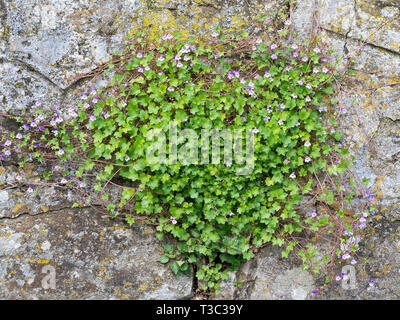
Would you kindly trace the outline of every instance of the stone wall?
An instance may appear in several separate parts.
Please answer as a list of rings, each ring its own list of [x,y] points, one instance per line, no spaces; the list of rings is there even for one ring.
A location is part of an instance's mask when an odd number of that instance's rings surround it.
[[[400,0],[299,0],[294,8],[284,0],[147,0],[71,0],[0,0],[0,112],[9,108],[14,111],[31,108],[37,99],[47,106],[64,106],[72,103],[86,80],[71,80],[72,75],[90,70],[92,64],[106,61],[112,52],[121,48],[129,31],[138,28],[145,28],[157,34],[160,27],[168,31],[178,26],[197,32],[206,32],[219,23],[228,31],[242,30],[257,13],[286,12],[291,14],[291,27],[300,31],[297,37],[308,38],[312,28],[318,28],[324,41],[331,44],[337,55],[354,55],[355,76],[343,83],[338,105],[348,110],[349,116],[340,124],[346,134],[345,141],[356,158],[355,170],[360,177],[370,178],[370,188],[376,195],[379,213],[370,219],[369,237],[363,242],[357,261],[368,259],[368,263],[355,265],[357,282],[354,289],[344,289],[339,281],[313,296],[312,292],[322,285],[322,278],[301,270],[296,259],[281,259],[278,248],[264,248],[252,260],[230,275],[230,280],[223,283],[221,295],[213,298],[256,299],[368,299],[400,299],[400,210],[398,206],[400,177]],[[195,298],[193,276],[175,278],[167,267],[156,262],[162,248],[152,228],[139,225],[130,228],[119,221],[110,221],[86,207],[70,209],[74,196],[68,192],[58,194],[50,187],[44,187],[36,195],[17,189],[0,190],[0,299],[182,299]],[[44,289],[41,282],[46,275],[42,272],[45,265],[54,266],[56,273],[56,289]],[[12,181],[18,173],[11,163],[0,167],[0,181]],[[26,167],[24,173],[33,179],[39,179],[40,168]],[[240,290],[234,286],[235,281],[246,282]],[[360,41],[361,37],[367,42],[363,46]]]

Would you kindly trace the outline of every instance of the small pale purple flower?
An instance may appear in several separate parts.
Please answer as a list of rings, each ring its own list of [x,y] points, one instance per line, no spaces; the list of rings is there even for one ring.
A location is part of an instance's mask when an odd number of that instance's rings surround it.
[[[310,147],[311,145],[311,144],[307,139],[304,144],[305,147]]]
[[[93,114],[92,114],[89,119],[91,121],[95,121],[96,119],[95,115]]]
[[[294,179],[296,178],[296,176],[294,172],[292,172],[289,177],[289,178]]]
[[[61,149],[59,149],[57,153],[59,156],[65,155],[64,154],[65,152]]]
[[[306,163],[307,163],[311,162],[311,158],[308,156],[306,156],[304,160]]]

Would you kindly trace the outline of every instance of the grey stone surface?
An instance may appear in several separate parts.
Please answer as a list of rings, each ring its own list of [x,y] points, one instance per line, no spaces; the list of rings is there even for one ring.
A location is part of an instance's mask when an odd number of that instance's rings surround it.
[[[323,41],[334,49],[335,54],[354,58],[355,75],[342,82],[337,105],[331,108],[345,107],[349,115],[340,122],[345,140],[355,158],[355,172],[361,177],[370,178],[369,186],[376,196],[379,214],[369,220],[369,230],[356,259],[360,263],[355,265],[357,283],[353,289],[345,289],[341,280],[314,294],[323,283],[323,276],[316,276],[300,269],[299,261],[293,258],[281,260],[278,248],[264,248],[249,262],[229,274],[229,280],[221,284],[221,294],[215,299],[400,299],[400,275],[399,204],[400,177],[400,4],[397,0],[300,0],[291,15],[292,27],[300,31],[297,37],[308,40],[312,27],[319,32]],[[75,199],[73,194],[45,186],[35,193],[27,193],[25,189],[0,189],[0,299],[183,299],[193,296],[192,277],[175,278],[167,267],[156,262],[162,248],[154,236],[154,228],[139,225],[129,228],[119,222],[106,220],[91,209],[66,210]],[[61,108],[75,100],[78,90],[85,90],[86,81],[71,80],[74,75],[91,69],[92,64],[107,60],[114,50],[120,50],[130,29],[145,28],[158,32],[169,31],[179,26],[195,32],[208,32],[219,23],[232,32],[246,27],[250,19],[260,12],[288,11],[286,0],[221,0],[217,1],[187,0],[150,1],[138,0],[72,0],[18,0],[10,1],[0,0],[0,113],[9,107],[15,114],[25,108],[29,110],[39,99],[46,108],[56,105]],[[53,291],[42,288],[42,267],[52,265],[56,271],[57,288]],[[0,165],[0,181],[13,182],[19,173]],[[35,168],[27,168],[30,173],[30,183],[39,181],[40,172]],[[242,288],[237,288],[234,282],[243,282]],[[360,41],[360,37],[367,41],[364,46]]]
[[[167,265],[156,262],[163,250],[162,245],[154,236],[154,229],[143,225],[135,225],[132,229],[121,223],[102,218],[98,213],[92,210],[78,209],[80,210],[61,210],[54,213],[43,214],[36,216],[22,215],[17,219],[0,219],[0,299],[29,299],[186,299],[192,297],[192,276],[183,276],[176,278]],[[44,288],[42,283],[46,273],[42,272],[45,265],[55,267],[56,289]]]

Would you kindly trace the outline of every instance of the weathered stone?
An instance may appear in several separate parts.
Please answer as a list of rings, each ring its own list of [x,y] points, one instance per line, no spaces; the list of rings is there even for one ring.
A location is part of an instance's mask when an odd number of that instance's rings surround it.
[[[95,210],[64,210],[54,213],[35,216],[23,215],[16,219],[0,219],[0,299],[17,299],[184,299],[192,296],[192,276],[175,277],[167,266],[156,261],[162,253],[162,245],[154,236],[154,228],[142,225],[136,225],[131,228],[122,223],[102,218]],[[42,273],[44,265],[55,267],[56,289],[43,289],[42,282],[46,274]]]
[[[238,271],[229,273],[229,280],[221,283],[221,294],[216,299],[318,299],[400,299],[400,273],[397,267],[400,261],[399,228],[400,155],[399,128],[400,114],[400,27],[399,2],[392,0],[371,1],[357,0],[299,0],[291,18],[293,27],[300,31],[298,38],[309,39],[312,27],[319,27],[321,38],[333,48],[336,55],[354,58],[355,75],[342,81],[337,105],[331,109],[346,108],[348,116],[340,120],[341,131],[345,133],[343,140],[355,157],[355,171],[358,177],[371,179],[368,186],[377,196],[378,215],[369,218],[370,227],[355,265],[357,282],[354,289],[346,289],[342,280],[331,284],[314,296],[312,292],[323,285],[323,278],[301,270],[299,261],[293,258],[281,259],[278,248],[264,248],[249,262],[242,265]],[[131,228],[119,222],[106,220],[95,211],[86,209],[60,210],[76,201],[74,194],[57,190],[49,186],[40,189],[40,193],[27,193],[25,189],[0,189],[0,298],[5,299],[182,299],[192,296],[192,277],[175,278],[166,266],[156,261],[163,248],[154,236],[154,228],[137,225]],[[179,28],[192,33],[209,32],[219,23],[229,32],[245,28],[260,13],[288,11],[286,0],[156,1],[133,0],[68,1],[62,0],[0,1],[0,111],[10,108],[15,113],[24,108],[30,109],[38,99],[46,109],[56,104],[61,108],[73,103],[82,82],[71,80],[74,75],[91,69],[92,64],[107,60],[114,50],[119,50],[124,46],[126,33],[144,27],[154,35]],[[42,288],[43,268],[46,264],[55,267],[57,288],[53,290]],[[13,182],[17,173],[0,167],[0,182]],[[33,171],[32,181],[42,172]],[[363,45],[359,40],[362,35],[367,44]],[[241,289],[235,285],[239,282],[244,283]],[[370,287],[370,278],[376,283]]]

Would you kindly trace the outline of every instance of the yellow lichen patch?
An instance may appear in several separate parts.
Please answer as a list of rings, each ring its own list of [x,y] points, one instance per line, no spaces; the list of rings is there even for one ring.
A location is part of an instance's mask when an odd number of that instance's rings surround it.
[[[44,212],[46,212],[50,209],[46,206],[41,206],[41,210]]]
[[[143,291],[147,290],[147,286],[145,284],[141,284],[139,288],[141,288],[139,289]]]
[[[51,261],[47,260],[42,260],[40,259],[36,261],[36,263],[41,264],[47,264]]]
[[[13,213],[18,213],[25,210],[23,209],[26,209],[26,204],[22,203],[18,203],[14,206],[13,211]]]

